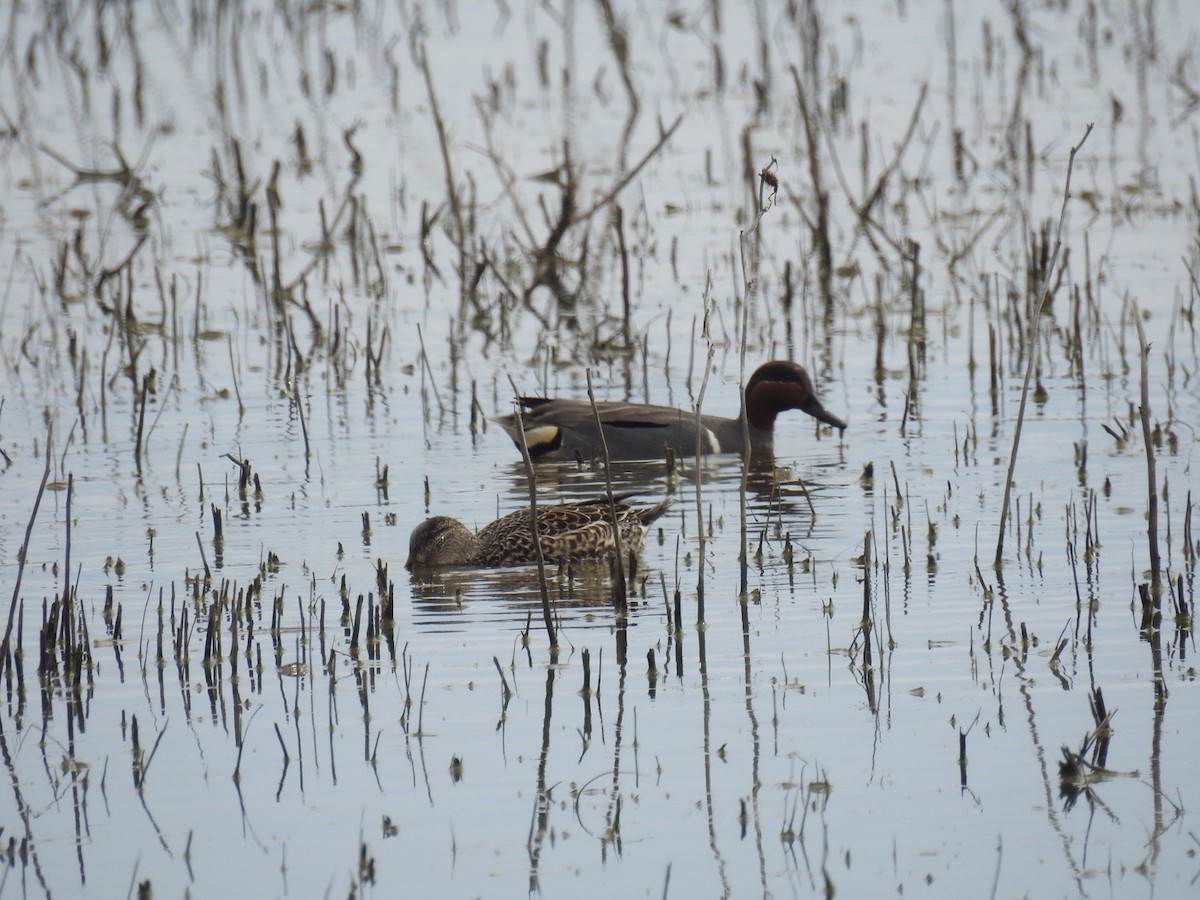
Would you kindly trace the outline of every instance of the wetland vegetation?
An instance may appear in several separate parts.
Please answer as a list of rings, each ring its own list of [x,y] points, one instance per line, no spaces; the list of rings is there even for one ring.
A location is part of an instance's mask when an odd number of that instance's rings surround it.
[[[505,3],[118,3],[12,3],[0,17],[0,564],[4,629],[0,653],[0,896],[882,896],[1183,896],[1200,881],[1190,762],[1200,737],[1194,630],[1200,191],[1200,14],[1188,2],[893,2]],[[734,417],[749,373],[771,358],[802,362],[844,433],[799,414],[780,416],[770,462],[737,457],[527,465],[497,421],[520,395],[651,403]],[[630,564],[404,573],[409,531],[432,513],[478,526],[528,505],[592,499],[606,491],[674,501]]]

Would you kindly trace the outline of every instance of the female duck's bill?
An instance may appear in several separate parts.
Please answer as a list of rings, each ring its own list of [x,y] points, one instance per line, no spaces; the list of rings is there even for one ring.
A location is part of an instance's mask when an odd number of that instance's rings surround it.
[[[748,431],[750,456],[772,457],[775,417],[781,412],[796,408],[841,431],[847,423],[826,410],[816,396],[811,379],[803,367],[791,361],[772,361],[761,366],[751,377],[745,388],[741,413],[734,419],[705,415],[700,418],[700,453],[745,453],[746,448],[744,431]],[[695,414],[670,407],[604,401],[596,405],[610,459],[663,459],[670,453],[678,457],[694,456],[698,442]],[[533,461],[542,461],[601,458],[603,451],[591,403],[587,401],[522,397],[516,400],[521,407],[527,445]],[[515,414],[495,419],[519,447],[518,423]]]
[[[521,509],[494,521],[475,534],[459,521],[447,516],[434,516],[419,524],[412,533],[406,567],[409,571],[454,566],[501,567],[535,563],[536,555],[528,509]],[[538,508],[538,534],[544,561],[557,564],[575,560],[604,558],[616,550],[608,498],[591,501]],[[668,499],[648,508],[634,508],[622,500],[615,502],[622,553],[640,553],[648,526],[663,515],[672,503]]]

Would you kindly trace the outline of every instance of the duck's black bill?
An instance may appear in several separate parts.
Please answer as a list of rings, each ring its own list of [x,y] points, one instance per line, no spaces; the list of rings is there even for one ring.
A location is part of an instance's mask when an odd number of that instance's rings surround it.
[[[844,431],[847,426],[846,422],[826,410],[816,398],[810,397],[800,408],[804,412],[812,416],[820,421]]]

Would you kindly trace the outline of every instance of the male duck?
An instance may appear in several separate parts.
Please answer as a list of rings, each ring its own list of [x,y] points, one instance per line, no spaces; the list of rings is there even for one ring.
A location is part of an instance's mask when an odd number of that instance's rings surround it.
[[[736,418],[702,415],[702,453],[744,453],[743,417],[748,422],[750,456],[763,458],[773,455],[773,430],[777,413],[796,408],[831,426],[844,430],[847,423],[827,411],[816,397],[810,376],[801,365],[780,359],[762,364],[746,384],[741,414]],[[615,402],[596,403],[610,459],[662,459],[670,447],[677,456],[693,456],[696,445],[696,419],[693,413],[669,407]],[[590,401],[520,397],[527,445],[533,461],[601,458],[602,450]],[[515,413],[495,419],[519,447],[518,428]]]
[[[435,516],[427,519],[415,528],[411,535],[409,553],[405,566],[409,570],[449,566],[499,567],[536,563],[536,553],[529,525],[529,509],[520,509],[492,522],[475,534],[459,521],[447,516]],[[606,499],[538,508],[538,533],[545,562],[553,563],[606,557],[615,549],[609,503]],[[665,500],[650,508],[635,508],[620,500],[615,503],[622,550],[626,554],[640,552],[649,525],[665,513],[672,501]]]

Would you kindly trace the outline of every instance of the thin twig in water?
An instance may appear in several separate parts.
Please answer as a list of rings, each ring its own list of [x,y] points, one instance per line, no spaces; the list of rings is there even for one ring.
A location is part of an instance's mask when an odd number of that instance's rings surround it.
[[[712,277],[710,271],[706,278],[706,286],[704,294],[704,314],[702,332],[707,348],[704,370],[695,404],[695,418],[696,432],[694,452],[694,478],[698,539],[697,590],[697,626],[702,628],[704,621],[705,527],[701,488],[701,476],[703,455],[706,449],[703,445],[704,437],[707,432],[702,423],[702,406],[716,348],[711,336],[709,325],[714,302]]]
[[[3,639],[0,643],[0,660],[9,658],[11,634],[20,591],[23,574],[28,557],[32,532],[51,471],[52,447],[52,434],[47,434],[44,472],[36,494],[34,504],[26,530],[19,556],[17,574],[14,585],[7,622]]]
[[[1148,535],[1151,570],[1151,588],[1156,601],[1161,593],[1161,561],[1158,543],[1158,496],[1154,445],[1151,430],[1149,395],[1149,375],[1148,371],[1149,347],[1144,331],[1140,309],[1134,304],[1134,318],[1139,342],[1141,366],[1140,399],[1140,417],[1146,457],[1148,501]]]
[[[1037,307],[1032,318],[1028,360],[1013,439],[1013,444],[1006,476],[994,563],[998,568],[1002,562],[1007,517],[1010,504],[1011,490],[1030,384],[1037,359],[1037,342],[1043,307],[1049,295],[1050,280],[1054,272],[1061,247],[1061,236],[1070,194],[1070,183],[1075,157],[1090,134],[1093,126],[1089,123],[1083,137],[1070,151],[1062,204],[1056,235],[1054,249],[1047,267],[1039,291]]]
[[[311,459],[311,453],[310,444],[304,412],[303,399],[300,390],[300,380],[298,378],[293,381],[293,397],[301,426],[305,449],[305,459]]]
[[[649,161],[670,139],[683,120],[683,114],[680,114],[661,136],[654,146],[650,149],[636,165],[632,168],[607,192],[589,208],[573,217],[572,224],[576,224],[592,217],[596,212],[609,204],[637,175]]]
[[[440,398],[431,366],[427,355],[423,337],[423,332],[419,323],[416,325],[421,351],[421,361],[429,379],[429,383],[438,406],[440,415],[445,415],[445,407]]]
[[[235,394],[238,404],[239,418],[243,417],[245,412],[245,407],[240,393],[240,389],[237,378],[237,370],[234,355],[232,334],[228,335],[228,346],[230,362],[230,373],[233,381]],[[177,381],[177,377],[172,379],[171,390],[175,387]],[[160,415],[162,407],[160,405]]]
[[[537,510],[536,479],[527,443],[520,401],[514,402],[514,419],[517,426],[518,444],[525,468],[530,498],[530,524],[537,565],[539,586],[541,593],[543,617],[551,647],[552,653],[557,653],[558,641],[550,606],[548,585],[545,570],[545,562],[537,527]],[[521,396],[513,379],[509,375],[509,382],[515,396]]]
[[[586,369],[587,392],[601,447],[611,524],[614,544],[615,564],[613,573],[614,583],[614,606],[617,619],[624,620],[628,613],[626,584],[624,570],[624,561],[611,474],[609,449],[594,395],[591,368]]]
[[[201,537],[198,530],[195,535],[205,572],[205,577],[206,581],[211,581],[211,570],[207,561]]]
[[[422,44],[417,51],[418,60],[426,85],[430,108],[438,138],[447,190],[448,198],[455,226],[454,240],[460,250],[460,284],[466,284],[466,236],[463,215],[454,178],[454,172],[450,157],[449,142],[444,121],[441,114],[424,45]]]

